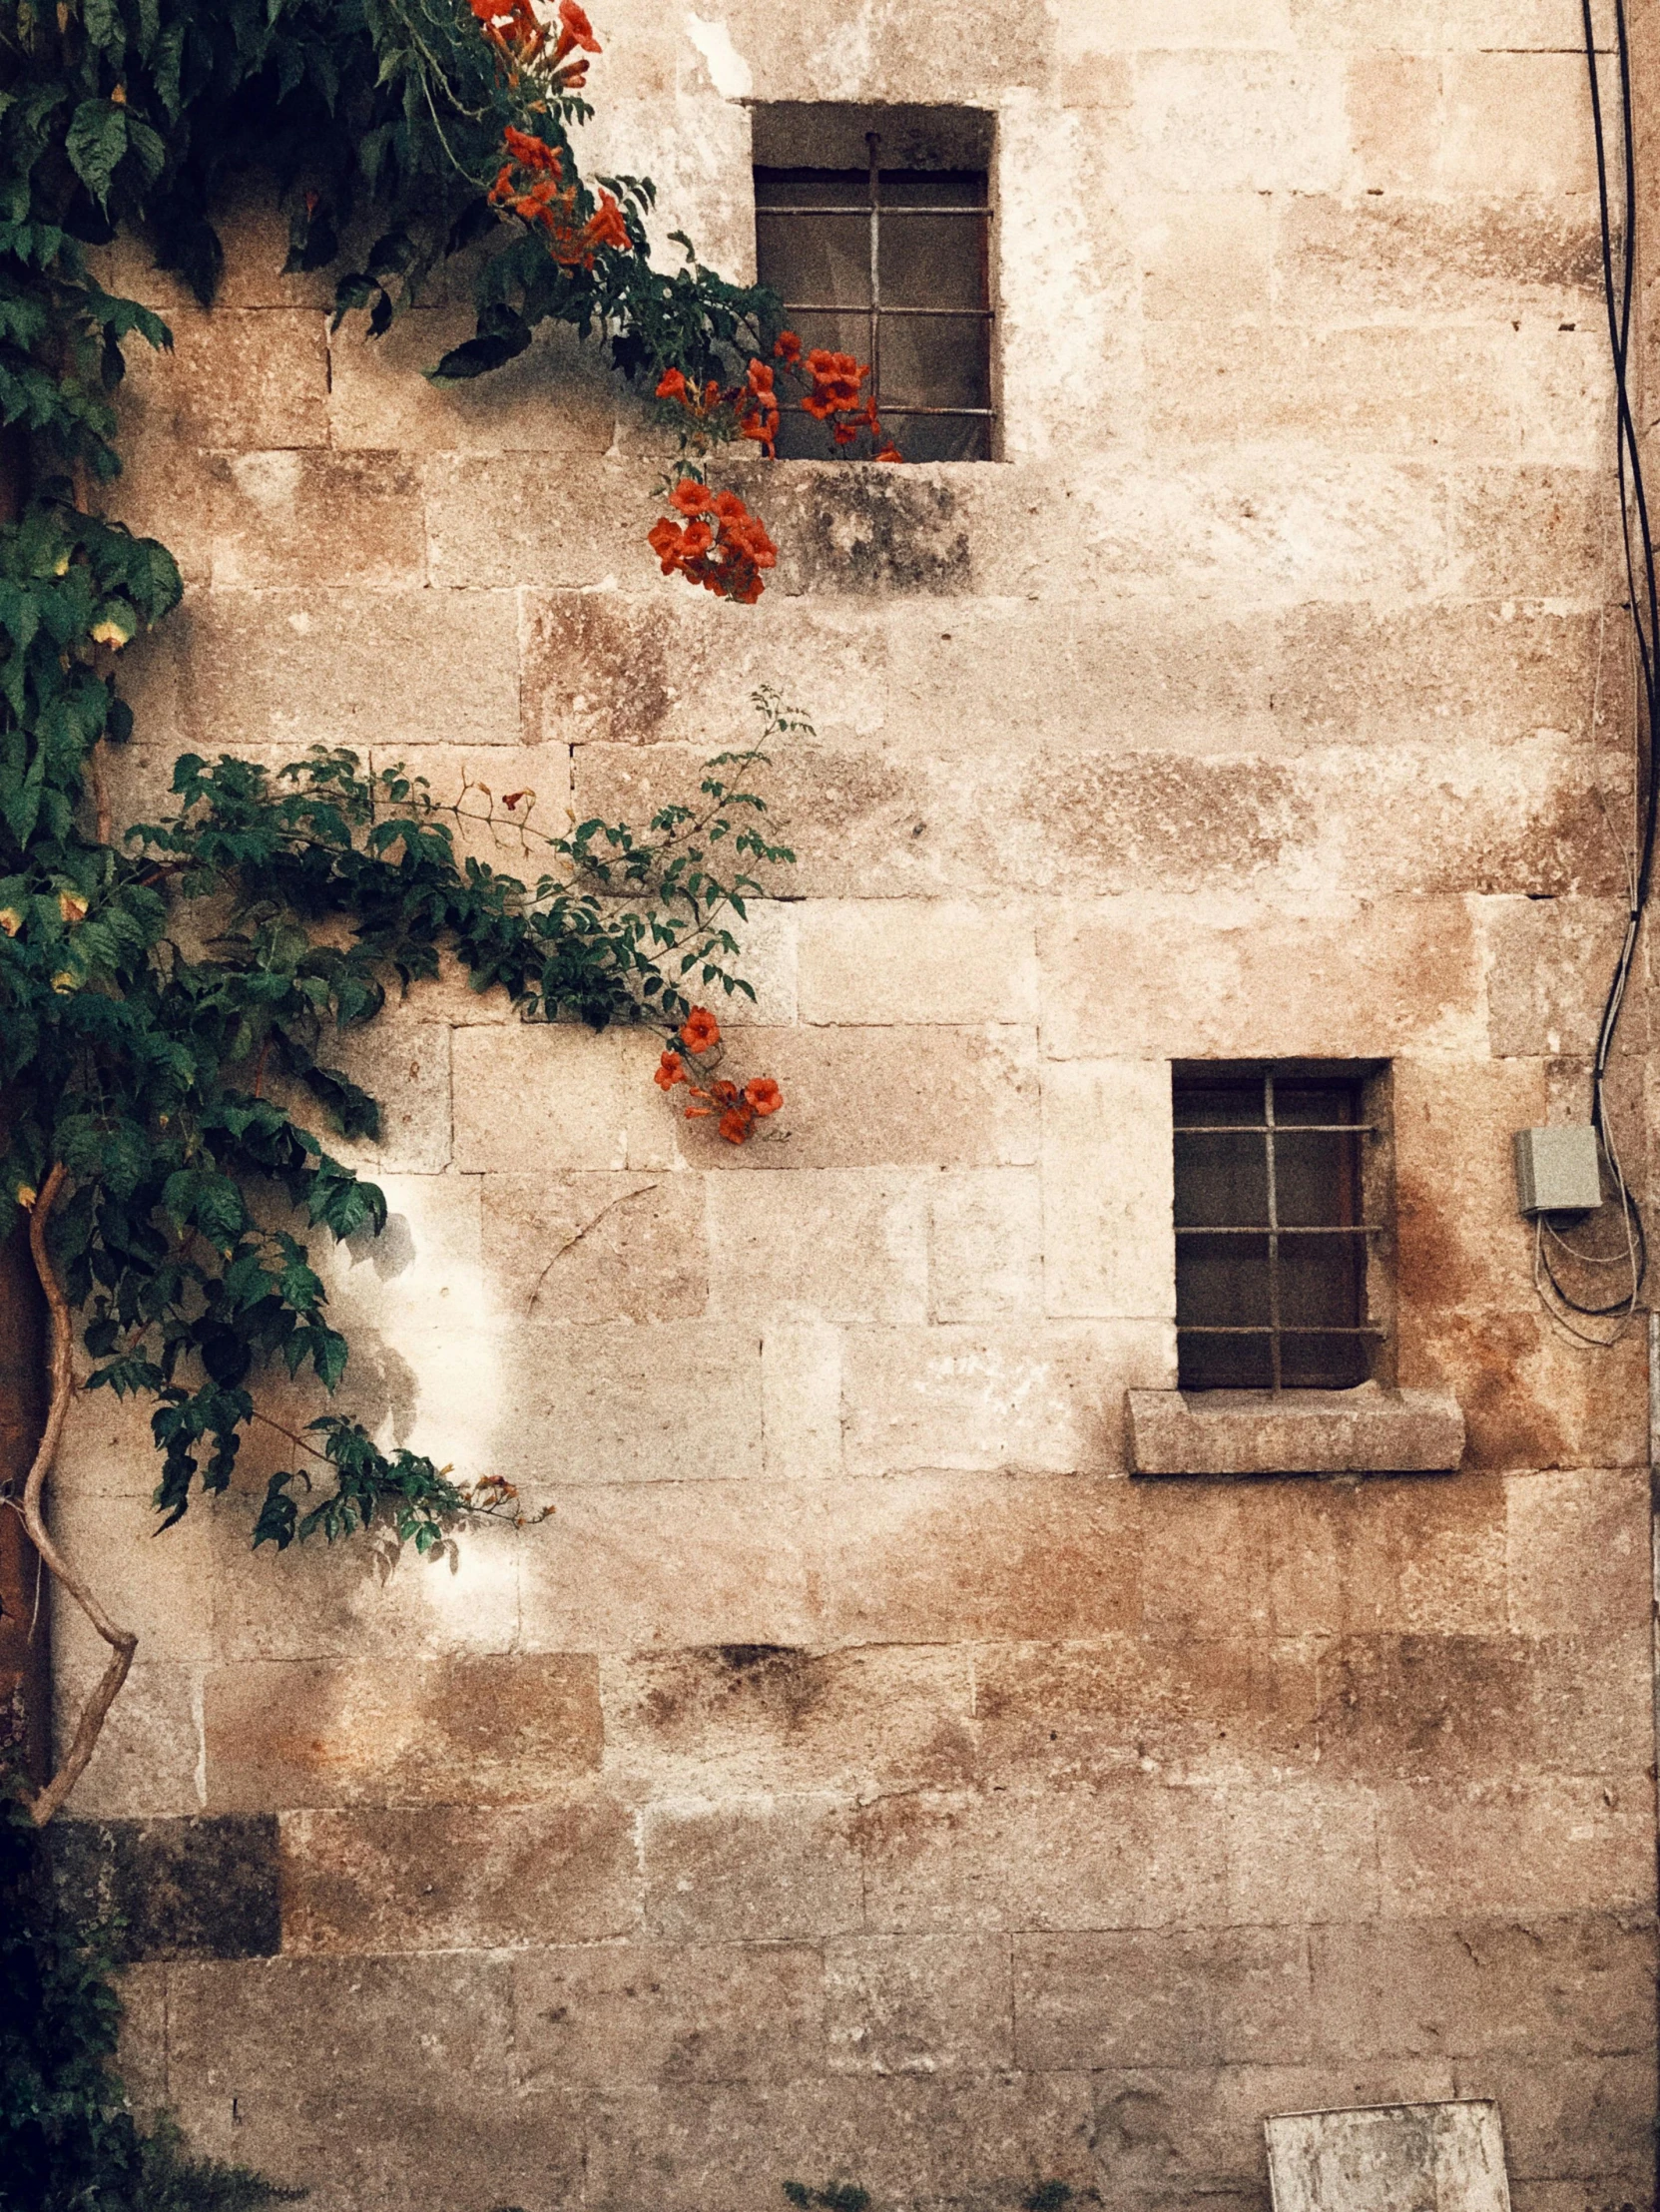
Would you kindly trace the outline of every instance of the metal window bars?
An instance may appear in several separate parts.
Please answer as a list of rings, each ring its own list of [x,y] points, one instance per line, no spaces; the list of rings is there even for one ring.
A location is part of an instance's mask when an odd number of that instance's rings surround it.
[[[881,292],[880,242],[882,222],[908,218],[964,218],[988,225],[992,211],[988,196],[984,204],[918,203],[884,203],[881,192],[880,135],[865,133],[868,156],[866,201],[849,205],[830,203],[756,204],[757,217],[797,219],[867,217],[869,229],[869,301],[863,309],[838,301],[785,300],[786,315],[866,313],[871,389],[879,415],[985,421],[988,426],[996,420],[996,409],[990,406],[904,404],[883,399],[881,381],[881,326],[884,319],[939,318],[979,322],[988,334],[996,315],[992,307],[901,305],[884,301]]]
[[[1267,1349],[1269,1388],[1341,1386],[1364,1377],[1310,1372],[1309,1365],[1288,1383],[1286,1340],[1347,1342],[1358,1348],[1386,1334],[1378,1325],[1356,1318],[1365,1306],[1365,1266],[1356,1265],[1350,1285],[1327,1284],[1330,1308],[1288,1319],[1286,1311],[1286,1247],[1305,1239],[1346,1240],[1359,1263],[1369,1240],[1383,1234],[1382,1226],[1359,1219],[1360,1158],[1340,1169],[1337,1185],[1323,1193],[1331,1212],[1348,1218],[1297,1221],[1284,1219],[1282,1144],[1294,1139],[1338,1137],[1359,1141],[1379,1133],[1379,1124],[1358,1118],[1283,1121],[1276,1112],[1276,1074],[1272,1069],[1255,1078],[1225,1078],[1228,1089],[1237,1091],[1247,1081],[1261,1086],[1261,1118],[1220,1121],[1177,1118],[1175,1123],[1178,1214],[1198,1196],[1191,1186],[1202,1179],[1191,1163],[1184,1179],[1182,1139],[1261,1137],[1263,1144],[1262,1220],[1177,1221],[1178,1277],[1177,1324],[1179,1355],[1185,1339],[1230,1340]],[[1225,1293],[1249,1308],[1254,1293],[1266,1290],[1267,1320],[1202,1320],[1193,1318],[1192,1307],[1209,1303],[1184,1284],[1183,1245],[1193,1254],[1199,1239],[1255,1240],[1258,1255],[1245,1245],[1237,1262],[1227,1262]],[[1351,1083],[1290,1078],[1297,1088],[1340,1100],[1356,1096]],[[1177,1112],[1216,1085],[1178,1076],[1176,1090]],[[1198,1347],[1189,1347],[1205,1380],[1182,1378],[1187,1386],[1217,1386],[1214,1362]],[[1260,1256],[1266,1282],[1252,1283],[1253,1260]]]

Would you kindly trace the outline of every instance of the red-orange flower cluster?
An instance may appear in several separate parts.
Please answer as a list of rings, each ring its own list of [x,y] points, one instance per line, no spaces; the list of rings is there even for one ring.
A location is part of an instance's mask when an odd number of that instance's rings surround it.
[[[595,252],[603,246],[626,251],[632,245],[618,201],[602,188],[599,209],[584,222],[578,223],[576,189],[562,185],[562,151],[508,125],[504,131],[504,143],[510,158],[500,170],[489,194],[490,202],[547,231],[551,256],[563,267],[593,268]]]
[[[804,411],[816,419],[830,422],[834,443],[840,448],[853,444],[862,429],[870,434],[873,459],[885,462],[900,462],[903,457],[881,427],[872,393],[863,393],[864,380],[870,375],[869,365],[848,354],[814,348],[807,352],[804,365],[812,386],[802,402]],[[785,332],[778,343],[790,338],[799,358],[800,342],[792,332]]]
[[[717,1118],[719,1135],[736,1146],[747,1141],[758,1121],[777,1113],[784,1103],[782,1091],[771,1077],[754,1078],[742,1087],[728,1079],[694,1082],[693,1075],[708,1072],[688,1065],[718,1052],[722,1037],[717,1019],[708,1008],[694,1007],[678,1033],[683,1050],[665,1049],[652,1079],[666,1094],[684,1082],[694,1103],[683,1109],[687,1119]]]
[[[761,519],[751,513],[740,496],[732,491],[713,492],[691,476],[677,482],[670,496],[672,504],[688,520],[678,524],[671,516],[662,516],[647,535],[665,576],[680,573],[717,595],[747,605],[756,603],[763,590],[762,572],[776,566],[777,549]]]
[[[469,0],[470,8],[488,40],[502,58],[512,82],[526,69],[533,69],[541,82],[554,92],[580,91],[587,80],[588,58],[601,52],[589,19],[577,0],[562,0],[557,14],[561,32],[551,52],[547,51],[548,30],[536,16],[530,0]]]
[[[760,444],[769,458],[773,455],[779,427],[780,413],[772,366],[753,357],[738,401],[737,416],[740,435]]]

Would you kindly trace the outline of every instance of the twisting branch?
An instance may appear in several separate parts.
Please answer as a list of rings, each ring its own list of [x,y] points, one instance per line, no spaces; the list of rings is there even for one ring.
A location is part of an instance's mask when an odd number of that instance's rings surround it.
[[[45,1482],[54,1460],[73,1396],[72,1330],[69,1304],[47,1249],[47,1224],[66,1177],[63,1164],[53,1165],[33,1209],[30,1227],[31,1254],[51,1314],[50,1404],[41,1441],[27,1476],[21,1507],[24,1523],[45,1567],[80,1607],[111,1652],[110,1662],[81,1714],[68,1753],[52,1778],[27,1801],[34,1825],[43,1827],[64,1803],[92,1757],[108,1713],[130,1670],[138,1639],[135,1633],[116,1626],[52,1539],[41,1511]]]

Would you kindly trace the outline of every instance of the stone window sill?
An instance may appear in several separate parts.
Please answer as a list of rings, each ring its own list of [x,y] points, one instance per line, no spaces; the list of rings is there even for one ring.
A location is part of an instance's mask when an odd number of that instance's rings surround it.
[[[1231,1475],[1448,1472],[1458,1467],[1464,1447],[1464,1422],[1450,1392],[1419,1389],[1390,1389],[1372,1382],[1353,1389],[1272,1392],[1249,1390],[1128,1390],[1131,1469],[1138,1475]]]

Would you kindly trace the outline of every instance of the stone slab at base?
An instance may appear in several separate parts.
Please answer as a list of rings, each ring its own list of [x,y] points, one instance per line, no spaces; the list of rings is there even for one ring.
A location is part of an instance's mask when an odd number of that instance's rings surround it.
[[[1460,2101],[1278,2115],[1265,2120],[1274,2212],[1510,2212],[1500,2113],[1491,2100]]]
[[[1350,1390],[1235,1391],[1128,1390],[1131,1469],[1141,1475],[1238,1475],[1452,1471],[1460,1464],[1464,1445],[1464,1421],[1455,1399],[1446,1391],[1387,1388],[1372,1382]]]

